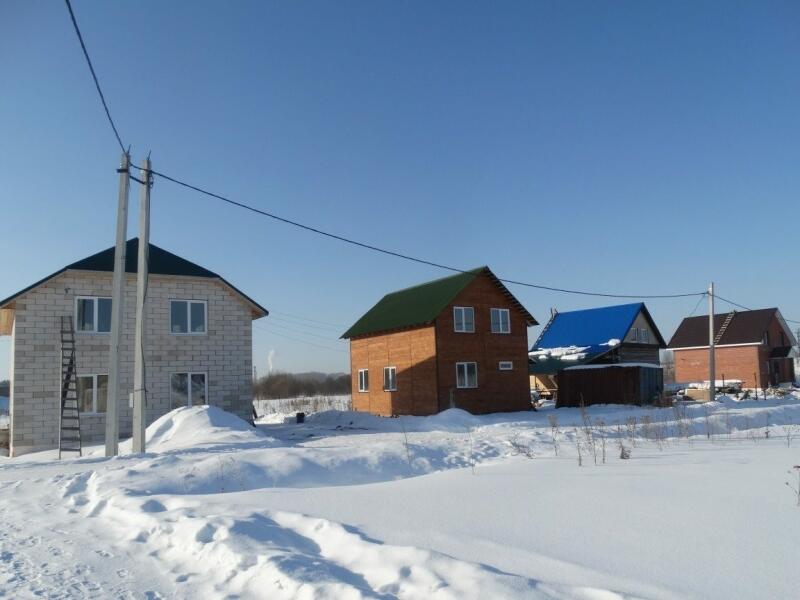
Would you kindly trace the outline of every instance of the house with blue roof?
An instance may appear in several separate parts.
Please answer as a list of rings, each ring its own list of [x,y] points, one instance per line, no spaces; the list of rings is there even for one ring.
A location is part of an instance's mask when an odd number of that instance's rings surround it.
[[[562,370],[585,365],[640,364],[660,366],[659,350],[666,347],[666,343],[644,303],[628,304],[565,312],[554,312],[529,352],[530,364],[531,386],[552,392],[559,386],[555,376]]]

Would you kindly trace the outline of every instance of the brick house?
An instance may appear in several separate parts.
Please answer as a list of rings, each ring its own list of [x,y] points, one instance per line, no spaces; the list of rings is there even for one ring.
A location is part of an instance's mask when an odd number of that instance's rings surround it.
[[[551,394],[557,393],[561,376],[565,370],[606,365],[645,365],[649,370],[640,376],[649,384],[637,387],[637,394],[626,394],[627,401],[640,404],[648,402],[659,388],[663,388],[663,373],[660,367],[660,350],[666,347],[666,343],[644,303],[627,304],[564,312],[554,312],[530,350],[530,372],[532,388]],[[591,373],[598,392],[603,388],[603,379],[607,374],[609,381],[620,376],[618,370],[595,370]],[[597,399],[609,402],[621,402],[622,398],[612,394],[607,398]],[[624,371],[628,374],[635,375],[634,371]]]
[[[761,388],[794,381],[794,356],[793,347],[798,343],[777,308],[770,308],[748,311],[733,311],[729,313],[714,315],[716,380],[741,380],[744,388]],[[683,319],[667,347],[673,351],[676,381],[685,383],[709,381],[708,351],[709,339],[709,320],[706,315]]]
[[[111,310],[114,247],[67,266],[0,302],[0,335],[11,335],[10,404],[10,456],[57,447],[59,438],[61,378],[60,332],[62,316],[73,316],[75,333],[77,390],[80,410],[80,432],[83,443],[104,440]],[[147,405],[146,416],[148,424],[175,407],[211,403],[248,420],[252,415],[252,320],[266,316],[269,312],[215,273],[151,244],[149,250],[149,281],[146,306],[145,351]],[[133,386],[133,356],[138,238],[127,241],[124,317],[120,351],[121,357],[119,412],[121,437],[132,435],[132,413],[128,398]]]
[[[526,410],[531,408],[527,369],[527,329],[537,322],[486,266],[388,294],[357,321],[342,337],[349,340],[354,409],[385,416],[400,415],[429,415],[455,406],[474,413]]]

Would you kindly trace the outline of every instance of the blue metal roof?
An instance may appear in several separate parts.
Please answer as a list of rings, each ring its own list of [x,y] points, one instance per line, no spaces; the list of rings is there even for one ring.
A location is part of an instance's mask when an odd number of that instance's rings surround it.
[[[612,339],[624,340],[627,333],[640,311],[646,310],[644,303],[633,303],[629,304],[557,313],[532,349],[559,348],[570,346],[590,347],[589,353],[596,353],[602,349],[609,350],[608,346],[602,346]]]

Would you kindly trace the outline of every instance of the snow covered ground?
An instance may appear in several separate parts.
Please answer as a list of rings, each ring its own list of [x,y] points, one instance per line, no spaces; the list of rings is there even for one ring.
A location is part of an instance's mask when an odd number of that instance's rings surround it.
[[[105,459],[99,446],[83,459],[55,461],[51,452],[0,460],[0,596],[19,598],[199,598],[229,596],[257,598],[569,598],[596,600],[620,598],[797,598],[793,575],[800,552],[800,509],[786,484],[800,460],[800,399],[797,395],[788,398],[738,402],[726,397],[713,404],[662,409],[592,406],[584,416],[576,408],[475,417],[455,409],[433,417],[385,419],[348,411],[310,414],[305,424],[268,422],[254,428],[215,408],[177,410],[148,427],[148,455]],[[551,417],[557,418],[558,456],[553,443]],[[619,459],[619,440],[632,454],[629,460]],[[576,441],[580,444],[583,466],[578,466]]]

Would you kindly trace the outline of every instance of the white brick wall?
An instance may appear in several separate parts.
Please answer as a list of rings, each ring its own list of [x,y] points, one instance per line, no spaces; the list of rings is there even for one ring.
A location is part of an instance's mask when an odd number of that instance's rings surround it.
[[[208,402],[247,419],[251,417],[252,332],[250,307],[226,285],[215,279],[150,275],[146,309],[145,352],[148,424],[170,410],[170,373],[191,371],[207,373]],[[60,390],[60,316],[74,314],[76,296],[111,296],[112,273],[67,271],[17,299],[12,344],[12,382],[10,416],[12,456],[41,449],[56,448],[58,441]],[[128,396],[133,388],[133,354],[135,311],[135,274],[127,274],[121,351],[120,434],[122,438],[131,435],[132,417]],[[174,335],[170,333],[170,299],[207,300],[207,335]],[[77,374],[108,374],[109,334],[82,334],[76,332]],[[82,413],[80,418],[84,443],[103,441],[106,415]]]

